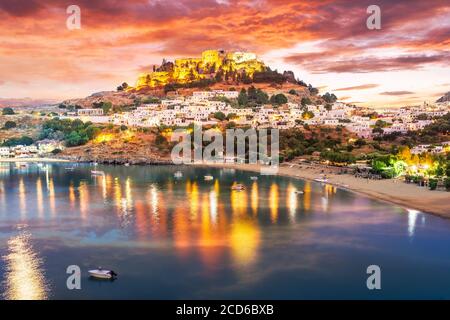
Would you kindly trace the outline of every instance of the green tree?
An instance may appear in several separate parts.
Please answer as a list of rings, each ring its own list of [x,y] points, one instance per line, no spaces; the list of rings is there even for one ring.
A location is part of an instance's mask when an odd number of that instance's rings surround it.
[[[216,119],[220,121],[221,121],[225,120],[226,116],[223,112],[219,111],[220,112],[215,112],[213,116]]]
[[[267,104],[269,100],[269,98],[267,94],[262,90],[261,89],[257,89],[256,96],[256,103],[259,104]]]
[[[13,128],[15,128],[17,126],[16,122],[12,121],[6,121],[3,128],[6,130]]]
[[[14,115],[15,113],[13,109],[9,107],[5,107],[4,109],[3,107],[2,114],[3,115]]]
[[[9,147],[20,145],[24,145],[26,146],[30,145],[34,142],[32,138],[28,136],[23,136],[20,138],[10,138],[3,142],[2,146]]]
[[[337,101],[337,97],[333,94],[331,94],[328,92],[327,92],[323,95],[322,96],[323,100],[328,103],[333,103]]]
[[[279,104],[284,104],[288,102],[288,100],[285,95],[280,93],[281,94],[272,95],[270,98],[270,103],[272,104],[281,105]]]
[[[312,101],[309,99],[311,98],[305,97],[304,96],[301,100],[301,105],[304,106],[308,105],[312,105]]]
[[[381,135],[382,133],[383,135],[384,130],[380,127],[376,126],[378,127],[373,128],[372,133]]]
[[[241,106],[246,106],[248,102],[248,96],[246,90],[243,88],[242,88],[238,96],[238,104]]]

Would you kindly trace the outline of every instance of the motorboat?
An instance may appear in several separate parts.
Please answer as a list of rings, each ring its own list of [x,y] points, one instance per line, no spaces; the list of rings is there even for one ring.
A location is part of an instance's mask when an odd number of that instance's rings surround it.
[[[177,178],[182,178],[183,176],[182,172],[180,171],[178,171],[174,173],[174,177]]]
[[[104,171],[92,170],[91,169],[91,174],[95,176],[103,176],[105,175]]]
[[[130,165],[130,163],[125,163],[124,165],[127,167],[131,166]]]
[[[304,194],[304,191],[300,190],[295,190],[294,193],[297,194]]]
[[[245,186],[241,184],[237,184],[231,187],[233,188],[230,189],[239,191],[241,190],[245,190]]]
[[[205,175],[204,178],[205,181],[210,181],[214,179],[213,176],[209,175]]]
[[[254,181],[258,180],[258,177],[256,176],[251,176],[250,179]]]
[[[324,178],[318,178],[314,179],[314,181],[322,183],[327,183],[328,181],[328,179]]]
[[[68,171],[73,171],[76,169],[73,167],[66,167],[65,170]]]
[[[115,279],[117,276],[117,272],[116,274],[113,270],[109,270],[103,269],[100,267],[97,269],[89,270],[88,272],[91,277],[101,279]]]

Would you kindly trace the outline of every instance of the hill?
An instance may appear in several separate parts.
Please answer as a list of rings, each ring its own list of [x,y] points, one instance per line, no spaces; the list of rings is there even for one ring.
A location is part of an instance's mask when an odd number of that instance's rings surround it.
[[[302,98],[310,98],[311,102],[324,103],[323,99],[318,94],[317,89],[296,78],[292,71],[279,72],[270,68],[253,53],[245,52],[227,52],[219,50],[209,50],[202,52],[201,57],[177,59],[173,62],[163,59],[161,65],[153,67],[149,72],[140,74],[134,87],[124,82],[114,91],[108,91],[95,93],[85,98],[65,100],[61,105],[69,106],[73,109],[78,108],[94,108],[106,103],[110,104],[113,112],[131,108],[143,102],[151,102],[169,96],[190,96],[193,91],[210,90],[240,91],[242,87],[246,89],[251,86],[262,90],[270,96],[276,94],[282,93],[287,96],[289,102],[300,103]]]
[[[436,101],[437,103],[448,102],[450,101],[450,92],[447,92],[447,93]]]

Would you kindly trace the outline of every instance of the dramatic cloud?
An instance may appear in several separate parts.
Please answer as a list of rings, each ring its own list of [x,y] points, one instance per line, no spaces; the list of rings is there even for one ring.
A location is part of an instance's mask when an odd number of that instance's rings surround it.
[[[283,53],[273,59],[283,69],[294,70],[310,83],[336,87],[335,76],[325,80],[324,75],[343,75],[343,87],[380,81],[367,78],[356,80],[368,73],[386,73],[385,79],[392,79],[402,71],[421,71],[421,79],[434,77],[432,69],[450,69],[450,8],[447,1],[437,0],[377,0],[382,16],[382,30],[368,30],[366,26],[367,8],[373,0],[319,0],[313,1],[281,0],[176,0],[172,1],[154,0],[78,0],[74,2],[66,0],[0,0],[0,78],[7,81],[1,88],[0,95],[18,95],[22,96],[52,94],[65,97],[88,94],[93,91],[114,88],[124,80],[132,84],[138,73],[161,62],[162,58],[172,59],[178,57],[198,55],[203,49],[220,48],[231,50],[249,50],[263,56],[276,49]],[[70,31],[66,27],[66,7],[76,3],[81,9],[81,30]],[[422,86],[433,85],[428,81],[423,81]],[[399,88],[382,88],[381,90],[392,91]],[[368,96],[357,96],[358,100],[368,99]],[[22,82],[29,82],[29,86],[17,85]]]
[[[414,94],[414,92],[408,91],[389,91],[385,92],[381,92],[380,95],[396,96],[407,95]]]
[[[344,91],[357,90],[361,90],[374,88],[380,86],[377,84],[362,84],[364,85],[359,85],[355,86],[342,88],[334,89],[334,91]]]

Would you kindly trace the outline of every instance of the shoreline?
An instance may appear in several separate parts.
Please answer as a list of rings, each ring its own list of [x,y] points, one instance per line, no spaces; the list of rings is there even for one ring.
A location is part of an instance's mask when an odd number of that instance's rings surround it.
[[[311,181],[312,182],[322,174],[326,174],[328,180],[327,184],[375,199],[404,207],[406,209],[411,209],[438,216],[445,218],[450,218],[450,211],[449,207],[450,199],[450,192],[435,190],[431,191],[426,188],[394,179],[370,180],[355,177],[349,174],[337,174],[332,172],[337,167],[327,167],[308,164],[303,164],[281,163],[275,175]],[[193,163],[188,165],[203,167],[226,168],[254,172],[261,172],[261,165],[254,164],[220,163]],[[21,162],[25,163],[42,162],[48,163],[91,162],[58,158],[0,158],[0,163],[6,163]],[[133,165],[170,165],[165,161],[158,161],[154,163],[130,163]],[[116,165],[121,165],[125,163],[104,162],[100,162],[103,164]]]
[[[22,162],[26,163],[37,162],[48,162],[46,163],[53,162],[61,163],[64,162],[72,162],[70,161],[65,159],[57,158],[0,158],[0,163],[5,163]]]
[[[326,174],[328,180],[327,184],[375,199],[404,207],[406,209],[411,209],[438,216],[444,218],[450,218],[450,211],[449,207],[450,199],[450,192],[434,190],[432,191],[414,184],[409,184],[395,179],[369,180],[361,178],[356,178],[352,175],[346,174],[335,174],[327,172],[321,172],[328,170],[321,167],[316,168],[312,165],[302,164],[281,164],[276,175],[311,181],[319,177],[320,174]],[[211,167],[232,169],[255,172],[260,172],[261,165],[236,164],[212,163],[210,164],[192,164],[195,166]]]

